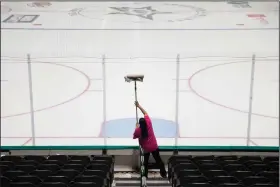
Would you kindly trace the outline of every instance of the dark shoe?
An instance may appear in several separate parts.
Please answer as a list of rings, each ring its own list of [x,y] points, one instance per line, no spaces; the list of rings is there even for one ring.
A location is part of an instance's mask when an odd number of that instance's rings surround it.
[[[162,171],[164,172],[160,172],[161,177],[163,178],[167,178],[167,174],[166,171]]]

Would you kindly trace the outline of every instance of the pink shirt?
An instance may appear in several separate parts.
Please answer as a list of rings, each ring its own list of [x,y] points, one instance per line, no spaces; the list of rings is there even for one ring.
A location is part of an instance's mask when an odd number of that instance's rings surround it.
[[[145,114],[144,117],[145,120],[147,125],[148,137],[144,139],[141,139],[141,129],[140,127],[136,128],[133,135],[133,139],[139,138],[139,143],[144,150],[146,152],[150,152],[155,151],[158,147],[157,141],[155,136],[154,133],[151,120],[147,114]]]

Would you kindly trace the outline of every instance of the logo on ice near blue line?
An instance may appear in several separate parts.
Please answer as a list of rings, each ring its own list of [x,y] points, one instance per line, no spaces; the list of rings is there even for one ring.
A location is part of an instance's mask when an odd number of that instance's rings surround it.
[[[251,6],[250,6],[248,1],[244,0],[228,0],[227,3],[232,5],[233,7],[240,8],[251,8]]]
[[[78,15],[89,19],[100,20],[118,21],[125,22],[130,22],[147,23],[153,21],[176,22],[181,21],[192,20],[196,18],[201,17],[206,15],[206,10],[198,7],[188,5],[170,4],[163,4],[155,6],[151,6],[146,4],[140,3],[136,3],[132,4],[118,4],[110,6],[93,6],[89,7],[72,9],[68,14],[72,16]]]
[[[106,121],[103,125],[102,130],[100,134],[101,137],[112,138],[132,138],[134,130],[135,130],[135,118],[125,118],[123,119],[116,119],[108,121]],[[153,125],[153,129],[156,136],[156,137],[161,138],[173,138],[177,136],[177,130],[176,128],[180,125],[177,125],[174,121],[170,120],[161,119],[155,118],[151,118]]]

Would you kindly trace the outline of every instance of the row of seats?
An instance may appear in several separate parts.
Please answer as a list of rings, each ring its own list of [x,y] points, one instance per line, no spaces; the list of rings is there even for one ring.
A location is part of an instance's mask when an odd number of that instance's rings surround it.
[[[43,187],[73,187],[111,187],[114,175],[114,157],[110,156],[78,156],[56,155],[46,157],[42,156],[4,156],[0,158],[1,180],[1,186],[14,187],[34,187],[38,186]]]
[[[18,156],[8,155],[6,156],[2,156],[0,159],[0,161],[10,161],[14,163],[17,163],[26,160],[35,161],[39,163],[41,163],[47,160],[55,160],[59,161],[63,163],[66,163],[72,160],[78,160],[88,163],[86,162],[90,162],[92,160],[100,158],[100,157],[106,159],[111,160],[115,157],[100,156],[92,155],[88,156],[80,155],[52,155],[46,156],[36,155]]]
[[[277,157],[244,156],[241,157],[235,156],[187,156],[176,155],[171,157],[168,161],[168,173],[169,179],[173,187],[214,187],[218,186],[220,187],[224,186],[231,187],[274,187],[279,186],[279,158]]]

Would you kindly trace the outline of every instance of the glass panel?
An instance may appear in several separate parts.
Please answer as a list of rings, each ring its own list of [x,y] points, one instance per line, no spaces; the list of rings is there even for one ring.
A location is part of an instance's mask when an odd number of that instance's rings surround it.
[[[31,141],[32,133],[31,128],[30,101],[30,97],[29,86],[28,73],[27,56],[17,56],[19,57],[5,56],[3,55],[1,58],[1,145],[10,146],[18,146],[29,145],[33,142]]]

